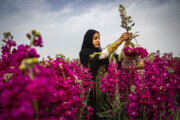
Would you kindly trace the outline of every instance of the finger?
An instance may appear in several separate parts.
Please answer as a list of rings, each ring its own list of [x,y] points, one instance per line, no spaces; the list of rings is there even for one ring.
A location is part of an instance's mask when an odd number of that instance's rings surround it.
[[[127,34],[128,35],[125,35],[126,38],[130,38],[131,36]]]
[[[131,35],[128,33],[124,35],[128,36],[126,37],[129,37]]]
[[[129,39],[132,37],[129,35],[127,35],[126,38]]]
[[[125,35],[130,36],[130,34],[128,33]]]
[[[128,39],[128,37],[125,37],[125,39]]]
[[[124,35],[128,36],[131,34],[127,33]]]
[[[122,34],[124,34],[125,35],[129,33],[127,32],[126,32]]]

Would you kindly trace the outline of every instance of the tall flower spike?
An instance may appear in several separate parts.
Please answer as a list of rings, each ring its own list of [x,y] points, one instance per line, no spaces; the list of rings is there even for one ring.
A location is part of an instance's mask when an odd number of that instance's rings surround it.
[[[122,20],[121,23],[122,25],[120,26],[124,28],[128,31],[131,30],[131,27],[134,26],[134,22],[131,26],[127,26],[132,22],[131,17],[132,16],[127,16],[127,13],[123,5],[119,5],[119,9],[121,20]]]
[[[129,16],[127,16],[127,13],[123,5],[120,5],[119,8],[121,19],[122,19],[121,24],[123,25],[127,23],[129,18]]]
[[[135,24],[135,22],[133,22],[132,17],[127,15],[127,13],[124,6],[120,4],[119,6],[119,10],[121,19],[121,27],[126,29],[126,30],[128,33]],[[135,46],[135,44],[131,42],[131,40],[136,38],[138,36],[139,36],[136,31],[133,35],[133,33],[129,33],[131,34],[131,39],[130,38],[127,42],[126,40],[124,47],[122,48],[125,49],[123,48],[130,45],[133,49]],[[119,61],[121,61],[123,53],[123,50],[122,50],[118,58]]]

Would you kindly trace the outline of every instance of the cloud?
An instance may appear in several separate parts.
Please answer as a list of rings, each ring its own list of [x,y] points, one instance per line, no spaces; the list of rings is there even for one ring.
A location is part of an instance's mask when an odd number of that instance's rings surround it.
[[[121,23],[118,8],[119,2],[115,1],[111,3],[109,2],[103,4],[95,3],[92,5],[81,6],[80,1],[75,3],[71,2],[66,4],[62,9],[54,9],[53,5],[44,0],[37,1],[33,0],[29,2],[21,0],[17,0],[20,1],[16,3],[11,1],[10,3],[6,4],[6,6],[10,5],[14,5],[15,11],[10,14],[3,14],[0,24],[0,35],[4,32],[9,31],[13,34],[18,44],[23,43],[29,44],[25,36],[30,30],[35,29],[41,33],[43,37],[44,44],[43,48],[37,49],[41,56],[45,57],[49,55],[53,57],[57,54],[62,53],[67,57],[74,58],[78,58],[82,43],[85,32],[90,28],[95,29],[99,31],[101,35],[101,44],[103,49],[109,44],[115,41],[124,31],[120,26]],[[140,36],[138,39],[139,43],[144,47],[148,49],[149,52],[156,51],[158,48],[164,52],[172,52],[180,56],[178,44],[179,44],[178,31],[180,31],[180,27],[179,20],[180,16],[177,11],[179,2],[172,0],[173,1],[168,0],[162,4],[155,1],[147,1],[140,0],[136,1],[122,2],[126,6],[128,15],[131,15],[136,23],[134,30],[140,31]],[[118,53],[119,53],[122,47],[118,48]],[[78,11],[83,9],[83,11]]]
[[[28,30],[35,29],[39,31],[40,31],[43,37],[44,43],[44,48],[38,49],[39,53],[40,51],[41,56],[45,57],[48,55],[55,56],[55,54],[62,53],[68,57],[77,58],[80,50],[83,38],[84,33],[90,28],[99,29],[104,29],[105,25],[103,24],[106,24],[111,21],[112,18],[110,14],[112,14],[111,11],[106,15],[105,12],[106,12],[112,8],[112,5],[103,6],[99,4],[97,6],[90,8],[87,9],[85,13],[78,14],[70,16],[66,16],[66,14],[68,14],[73,11],[73,9],[71,5],[70,6],[63,9],[56,11],[52,11],[45,9],[46,7],[39,8],[38,10],[34,10],[26,12],[24,12],[24,11],[26,7],[22,7],[24,3],[20,2],[17,6],[21,6],[19,9],[20,9],[16,14],[10,15],[12,16],[6,16],[1,23],[2,27],[3,26],[0,32],[2,33],[5,31],[12,31],[12,32],[15,36],[15,40],[17,40],[17,43],[27,43],[30,41],[26,40],[25,34],[30,31]],[[46,1],[42,1],[41,6],[50,6],[46,4],[48,3],[42,3]],[[12,18],[8,20],[8,17]],[[8,26],[4,25],[8,23]],[[106,28],[109,32],[109,27],[108,29]]]

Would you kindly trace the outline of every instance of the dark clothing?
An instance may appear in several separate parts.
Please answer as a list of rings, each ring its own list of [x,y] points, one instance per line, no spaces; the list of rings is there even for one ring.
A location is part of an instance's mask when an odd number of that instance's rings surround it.
[[[90,29],[90,30],[87,31],[84,37],[84,38],[81,50],[79,54],[80,58],[81,65],[82,63],[85,67],[89,67],[90,68],[90,72],[91,72],[93,77],[92,81],[93,80],[95,84],[93,91],[90,94],[90,100],[88,102],[90,105],[94,110],[93,109],[93,114],[92,118],[93,120],[97,120],[98,117],[97,117],[96,113],[101,111],[98,109],[102,109],[100,108],[99,107],[98,105],[97,107],[97,101],[101,99],[103,99],[104,98],[100,98],[98,97],[97,99],[98,94],[101,92],[100,89],[100,80],[97,81],[96,78],[96,76],[98,72],[99,67],[105,64],[105,66],[108,62],[108,59],[101,60],[99,59],[99,55],[95,55],[93,59],[90,60],[90,55],[97,52],[101,52],[102,51],[101,47],[97,48],[94,47],[93,42],[93,37],[95,33],[99,33],[98,31]]]
[[[88,63],[90,62],[90,72],[92,73],[93,79],[95,79],[95,75],[96,76],[99,65],[104,63],[106,63],[104,62],[108,60],[99,60],[99,55],[96,55],[93,60],[90,61],[90,55],[96,52],[100,52],[102,51],[101,47],[97,48],[95,48],[92,42],[94,34],[96,33],[100,33],[98,31],[90,29],[90,30],[87,31],[84,37],[84,38],[81,50],[79,54],[80,58],[80,60],[81,64],[82,64],[86,67],[88,67]]]
[[[99,55],[101,54],[97,54],[92,58],[90,60],[90,55],[94,53],[97,53],[102,51],[101,47],[97,48],[95,48],[92,42],[93,41],[93,37],[95,33],[99,33],[98,31],[89,29],[91,30],[89,30],[87,31],[84,37],[84,38],[81,50],[79,54],[80,58],[80,62],[86,67],[90,68],[90,72],[92,73],[94,83],[95,83],[93,91],[90,94],[90,101],[88,101],[91,107],[94,109],[93,114],[93,120],[99,120],[101,119],[97,116],[97,112],[98,113],[102,112],[102,107],[104,103],[104,99],[105,95],[102,93],[100,88],[101,84],[101,80],[104,74],[106,73],[108,64],[109,62],[109,58],[101,59],[99,59]]]

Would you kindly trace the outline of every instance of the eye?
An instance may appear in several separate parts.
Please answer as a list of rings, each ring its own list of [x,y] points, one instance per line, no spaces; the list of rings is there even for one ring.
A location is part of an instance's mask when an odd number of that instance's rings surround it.
[[[92,39],[96,39],[95,40],[99,39],[99,37],[95,37]]]

